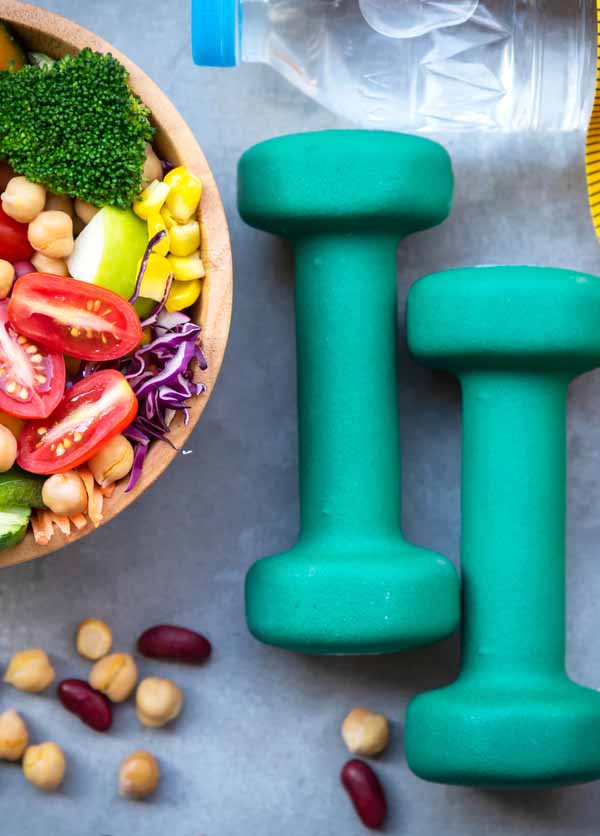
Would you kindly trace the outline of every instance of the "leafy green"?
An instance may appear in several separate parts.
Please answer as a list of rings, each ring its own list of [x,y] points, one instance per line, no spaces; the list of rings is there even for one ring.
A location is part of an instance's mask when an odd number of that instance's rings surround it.
[[[50,66],[27,66],[18,72],[0,71],[0,159],[8,161],[16,172],[58,194],[68,194],[98,206],[110,205],[122,208],[129,207],[141,191],[146,142],[152,141],[154,131],[149,119],[150,111],[128,85],[128,70],[110,54],[104,55],[87,48],[75,56],[67,56]]]

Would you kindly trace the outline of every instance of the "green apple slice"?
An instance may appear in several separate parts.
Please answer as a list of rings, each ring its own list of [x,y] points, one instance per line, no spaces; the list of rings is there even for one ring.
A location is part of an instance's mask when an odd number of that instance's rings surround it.
[[[148,242],[147,225],[130,210],[123,210],[112,207],[103,207],[91,220],[76,239],[74,249],[67,262],[70,275],[74,278],[109,289],[126,299],[130,298],[134,291],[139,263],[145,252]],[[145,316],[154,303],[140,300],[136,308],[141,316]]]

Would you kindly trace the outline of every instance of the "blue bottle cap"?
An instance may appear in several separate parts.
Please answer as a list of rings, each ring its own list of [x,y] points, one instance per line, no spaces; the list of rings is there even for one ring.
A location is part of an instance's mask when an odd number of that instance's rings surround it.
[[[192,45],[193,57],[196,64],[206,66],[235,66],[239,59],[239,46],[241,30],[241,0],[192,0]]]

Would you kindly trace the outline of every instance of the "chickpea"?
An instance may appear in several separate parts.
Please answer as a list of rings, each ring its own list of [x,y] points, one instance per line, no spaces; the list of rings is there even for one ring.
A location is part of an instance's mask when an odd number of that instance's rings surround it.
[[[23,719],[13,708],[0,714],[0,759],[16,762],[22,757],[23,753],[27,746],[29,737],[27,728]]]
[[[155,180],[161,181],[163,178],[163,172],[162,165],[151,144],[146,142],[146,157],[143,169],[142,182],[144,188],[146,187]]]
[[[156,758],[149,752],[141,750],[133,753],[122,762],[119,772],[119,791],[121,795],[135,799],[144,799],[153,794],[157,788],[160,778],[160,769]]]
[[[112,646],[112,632],[106,623],[97,619],[87,619],[79,625],[76,638],[76,646],[78,651],[83,657],[93,661],[96,661],[107,655],[110,651]]]
[[[0,299],[5,299],[9,294],[12,288],[15,276],[15,272],[12,264],[6,260],[0,259]]]
[[[131,694],[137,682],[138,674],[136,663],[131,654],[115,653],[100,659],[92,668],[89,675],[89,684],[95,689],[105,694],[112,702],[119,703],[125,701]]]
[[[51,193],[47,193],[44,210],[49,211],[60,211],[66,213],[72,218],[74,217],[74,206],[72,198],[68,195],[59,195]]]
[[[100,210],[99,208],[87,202],[76,198],[74,206],[77,218],[86,226]]]
[[[34,249],[51,258],[62,259],[70,255],[74,249],[73,222],[70,216],[64,212],[52,210],[42,212],[29,224],[28,231],[29,242]]]
[[[17,441],[10,429],[3,425],[0,425],[0,472],[3,473],[11,469],[15,462],[17,454]]]
[[[46,191],[44,187],[38,184],[32,183],[22,176],[12,177],[8,183],[1,197],[3,211],[16,221],[23,223],[30,223],[43,211],[46,200]]]
[[[31,261],[37,272],[48,273],[59,276],[68,277],[69,273],[66,262],[62,259],[51,258],[40,252],[36,252],[31,259]]]
[[[157,728],[164,726],[178,716],[182,708],[183,698],[181,690],[170,680],[158,677],[149,677],[141,681],[136,694],[136,711],[138,719],[144,726]]]
[[[63,473],[55,474],[46,479],[42,488],[42,498],[44,503],[52,512],[60,515],[73,516],[86,510],[88,503],[88,497],[82,478],[74,471],[68,471]]]
[[[55,672],[45,651],[39,648],[22,650],[13,656],[5,673],[4,681],[19,690],[31,693],[37,693],[48,687],[55,680]]]
[[[66,760],[62,750],[55,742],[46,742],[35,746],[30,746],[26,749],[23,761],[23,772],[26,779],[35,786],[45,791],[52,791],[57,789],[62,782],[66,771]]]
[[[131,443],[122,435],[117,435],[105,443],[100,449],[87,463],[97,483],[102,487],[106,486],[126,476],[131,470],[133,464],[134,452]]]
[[[389,729],[387,717],[358,706],[350,712],[343,722],[341,732],[344,742],[351,753],[367,757],[379,754],[386,748],[389,740]]]

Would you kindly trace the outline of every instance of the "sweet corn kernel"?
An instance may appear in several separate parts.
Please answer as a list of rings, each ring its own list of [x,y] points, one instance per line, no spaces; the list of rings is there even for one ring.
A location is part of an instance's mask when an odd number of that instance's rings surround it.
[[[197,210],[202,194],[202,182],[186,166],[179,166],[167,174],[164,181],[170,188],[166,201],[166,206],[177,221],[185,224]]]
[[[166,309],[170,312],[181,311],[193,305],[199,297],[202,289],[202,281],[196,280],[182,282],[178,281],[173,281],[166,303]]]
[[[147,267],[141,284],[140,295],[144,298],[148,298],[157,301],[161,301],[164,295],[169,275],[171,274],[172,268],[167,258],[152,252],[149,257]]]
[[[168,260],[175,279],[181,281],[190,281],[196,279],[203,278],[205,275],[204,267],[198,250],[190,255],[185,257],[181,257],[170,255]]]
[[[178,223],[169,210],[165,205],[160,212],[161,216],[166,227],[169,230]]]
[[[199,249],[201,236],[199,223],[195,220],[184,224],[173,226],[170,231],[170,250],[173,255],[177,257],[186,257],[191,255]]]
[[[134,202],[133,207],[134,212],[142,219],[147,221],[150,216],[154,213],[159,213],[163,206],[170,192],[170,186],[164,182],[154,180],[142,193],[139,200]]]
[[[165,256],[169,253],[170,247],[170,234],[160,213],[154,212],[147,219],[148,234],[149,240],[158,233],[164,231],[165,235],[158,244],[153,247],[153,252],[163,256]]]

